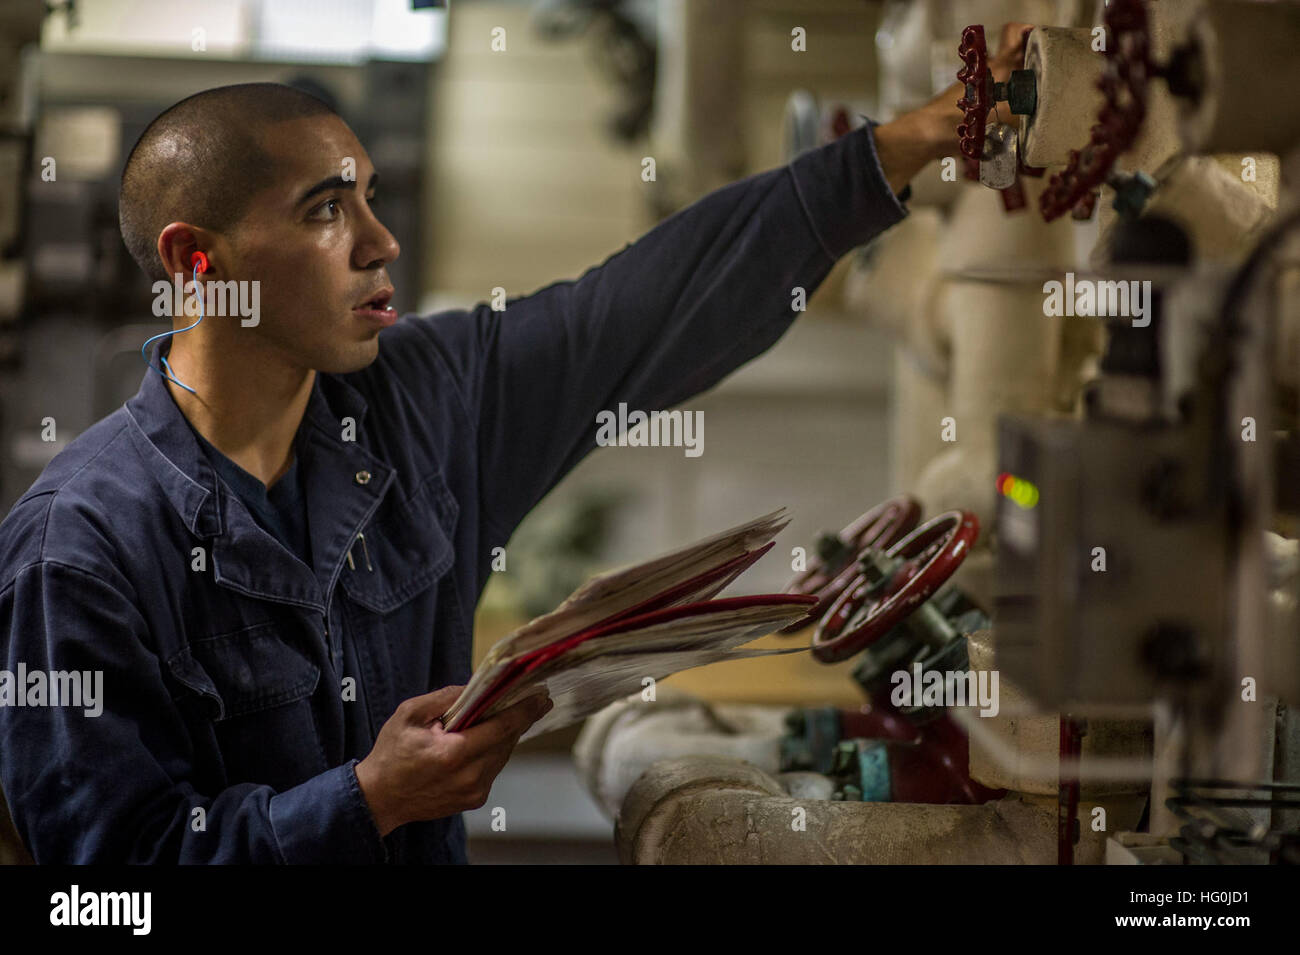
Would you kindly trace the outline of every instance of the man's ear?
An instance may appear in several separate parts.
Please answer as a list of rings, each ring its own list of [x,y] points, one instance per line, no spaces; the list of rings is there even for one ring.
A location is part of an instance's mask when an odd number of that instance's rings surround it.
[[[219,264],[212,260],[212,240],[207,231],[182,222],[174,222],[167,225],[159,234],[157,246],[158,254],[169,278],[179,272],[185,279],[189,279],[193,273],[192,261],[194,253],[201,252],[208,256],[209,262],[206,274],[210,277]]]

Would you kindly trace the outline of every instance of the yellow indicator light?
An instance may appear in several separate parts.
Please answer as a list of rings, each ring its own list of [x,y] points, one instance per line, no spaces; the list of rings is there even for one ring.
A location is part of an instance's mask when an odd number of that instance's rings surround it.
[[[1001,495],[1011,500],[1023,509],[1032,509],[1037,503],[1039,499],[1039,490],[1032,482],[1015,476],[1004,471],[997,479],[996,488]]]

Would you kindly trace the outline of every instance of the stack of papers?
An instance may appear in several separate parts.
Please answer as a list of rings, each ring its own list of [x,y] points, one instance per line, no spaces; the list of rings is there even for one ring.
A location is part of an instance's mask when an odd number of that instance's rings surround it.
[[[678,671],[716,662],[800,651],[804,649],[736,649],[806,616],[815,596],[784,593],[711,599],[774,546],[774,537],[790,522],[781,509],[652,560],[593,577],[550,613],[536,619],[494,644],[442,721],[448,731],[460,730],[493,716],[530,695],[548,693],[555,707],[524,734],[524,739],[577,722],[608,705]]]

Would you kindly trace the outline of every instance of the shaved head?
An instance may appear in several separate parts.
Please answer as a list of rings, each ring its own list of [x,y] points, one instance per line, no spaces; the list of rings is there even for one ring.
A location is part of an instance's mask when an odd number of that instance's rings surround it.
[[[326,102],[295,88],[274,83],[250,83],[217,88],[193,95],[168,108],[147,127],[129,155],[122,174],[118,215],[123,239],[134,260],[150,279],[169,279],[157,249],[159,235],[170,222],[182,221],[197,227],[225,233],[243,217],[254,194],[275,181],[274,160],[264,145],[264,133],[272,124],[335,112]]]
[[[187,308],[168,311],[177,332],[183,324],[188,334],[175,338],[168,360],[182,371],[187,361],[214,371],[227,362],[224,373],[230,380],[270,378],[277,371],[296,383],[306,372],[348,373],[366,367],[378,356],[378,332],[396,319],[385,306],[394,293],[386,266],[400,254],[400,245],[374,214],[379,174],[360,140],[331,106],[307,92],[279,84],[258,83],[217,88],[187,98],[164,112],[142,134],[123,168],[119,219],[126,246],[154,285],[170,286],[173,273],[188,273],[194,252],[204,252],[210,263],[200,291],[212,321],[191,324]],[[259,319],[253,326],[233,321],[217,293],[232,288],[258,297]]]

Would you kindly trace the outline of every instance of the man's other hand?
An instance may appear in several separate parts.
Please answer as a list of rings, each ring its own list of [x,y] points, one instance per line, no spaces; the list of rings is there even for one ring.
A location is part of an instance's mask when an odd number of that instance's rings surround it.
[[[547,697],[532,697],[513,705],[492,718],[458,732],[447,732],[439,721],[465,687],[451,686],[403,701],[381,729],[371,753],[356,766],[356,776],[382,837],[407,822],[433,820],[484,806],[494,780],[505,765],[521,735],[554,705]]]

